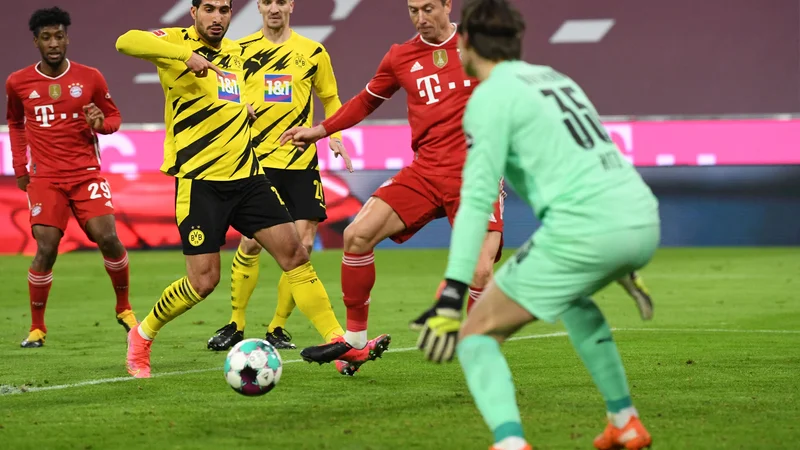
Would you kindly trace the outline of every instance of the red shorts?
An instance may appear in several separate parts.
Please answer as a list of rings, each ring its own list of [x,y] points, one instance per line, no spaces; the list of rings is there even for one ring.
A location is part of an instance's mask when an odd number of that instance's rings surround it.
[[[81,227],[85,230],[86,222],[93,218],[114,213],[111,197],[110,187],[106,179],[100,175],[92,178],[75,182],[57,183],[32,179],[27,188],[27,192],[30,211],[30,225],[43,225],[55,227],[62,231],[66,230],[70,215],[74,215]]]
[[[427,224],[436,219],[447,217],[452,227],[460,202],[461,179],[452,177],[431,177],[420,174],[413,165],[404,168],[375,191],[374,196],[379,198],[385,202],[395,211],[406,226],[405,230],[395,235],[390,237],[394,242],[403,243],[409,239]],[[494,205],[494,211],[488,219],[488,230],[503,232],[503,207],[505,195],[502,180],[498,189],[498,200]],[[496,259],[501,258],[502,242]]]

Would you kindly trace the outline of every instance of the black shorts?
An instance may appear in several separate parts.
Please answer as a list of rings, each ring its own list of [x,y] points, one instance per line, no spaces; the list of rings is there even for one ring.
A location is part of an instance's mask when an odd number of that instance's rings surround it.
[[[266,176],[277,190],[287,209],[294,220],[308,220],[322,222],[327,218],[324,194],[320,174],[318,170],[292,170],[268,168],[264,168]]]
[[[276,190],[265,176],[260,175],[243,179],[226,181],[213,181],[176,178],[175,208],[176,212],[176,220],[181,236],[184,255],[195,255],[219,252],[226,240],[226,234],[230,226],[245,236],[252,238],[257,231],[293,221],[286,208],[281,202]]]

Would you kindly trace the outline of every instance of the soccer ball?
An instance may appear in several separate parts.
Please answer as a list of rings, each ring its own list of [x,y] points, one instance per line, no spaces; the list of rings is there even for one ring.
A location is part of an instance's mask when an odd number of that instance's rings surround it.
[[[282,372],[282,360],[277,350],[267,341],[260,339],[246,339],[236,344],[228,353],[224,367],[225,378],[229,385],[237,392],[246,396],[259,396],[270,392],[279,382]]]

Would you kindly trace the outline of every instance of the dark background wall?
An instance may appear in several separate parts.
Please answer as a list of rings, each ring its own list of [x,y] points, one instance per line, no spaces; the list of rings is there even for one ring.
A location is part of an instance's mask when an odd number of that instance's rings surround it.
[[[578,80],[605,116],[751,116],[800,112],[800,0],[675,0],[668,2],[638,2],[627,0],[516,0],[528,22],[525,44],[525,60],[554,66]],[[777,167],[678,167],[641,169],[643,175],[660,199],[664,245],[800,245],[800,166]],[[154,72],[151,64],[121,56],[113,48],[117,36],[131,28],[145,29],[191,25],[187,0],[147,0],[110,2],[105,0],[63,0],[57,3],[72,13],[70,58],[97,67],[105,74],[127,123],[162,122],[163,98],[159,85],[141,82]],[[362,89],[390,44],[410,39],[415,33],[408,19],[404,0],[316,0],[298,2],[292,21],[297,30],[312,37],[319,36],[331,53],[343,101]],[[27,0],[0,15],[0,26],[8,35],[0,65],[1,76],[39,60],[26,24],[32,10],[53,4],[50,0]],[[515,195],[511,195],[506,207],[508,244],[519,245],[537,225],[530,211]],[[569,20],[580,29],[585,20],[605,20],[607,30],[579,43],[556,43],[552,40]],[[236,16],[229,36],[236,38],[256,31],[261,24],[253,1],[235,0]],[[346,176],[356,194],[364,198],[392,173],[380,171]],[[446,221],[438,221],[407,244],[413,246],[444,246],[449,228]],[[402,94],[382,106],[371,118],[403,121],[405,117],[405,102]],[[457,20],[462,1],[454,0],[453,21]]]
[[[528,22],[525,44],[525,60],[554,66],[575,78],[589,92],[602,115],[641,115],[752,114],[800,112],[800,0],[674,0],[667,2],[641,2],[626,0],[516,0]],[[146,29],[190,25],[189,0],[148,0],[126,1],[88,0],[26,0],[0,14],[0,27],[7,35],[0,67],[2,76],[38,60],[27,25],[32,10],[57,3],[73,15],[69,55],[77,61],[98,67],[106,76],[127,122],[161,122],[163,111],[162,95],[159,85],[133,83],[138,74],[154,72],[153,65],[117,54],[114,47],[116,37],[131,28]],[[410,39],[415,32],[408,18],[405,0],[298,0],[292,24],[305,34],[323,36],[339,79],[342,99],[348,99],[365,86],[390,44]],[[567,20],[610,19],[614,24],[597,43],[551,43],[551,38]],[[235,15],[230,37],[238,37],[254,32],[261,26],[254,0],[234,0]],[[403,119],[406,111],[402,95],[376,111],[376,119]],[[462,0],[455,0],[452,19],[458,21]]]

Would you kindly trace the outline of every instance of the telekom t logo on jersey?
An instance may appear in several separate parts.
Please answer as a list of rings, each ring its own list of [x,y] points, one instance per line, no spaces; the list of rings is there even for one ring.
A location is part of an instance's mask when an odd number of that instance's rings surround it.
[[[50,121],[55,120],[54,107],[53,105],[45,105],[43,106],[35,106],[35,113],[37,122],[41,123],[40,127],[51,127]]]
[[[416,79],[417,88],[424,90],[419,90],[420,97],[425,98],[426,96],[429,100],[425,103],[428,105],[439,102],[435,95],[441,92],[441,86],[439,80],[438,74],[431,75]],[[424,89],[422,87],[424,84]]]
[[[435,94],[439,94],[442,90],[442,86],[438,74],[434,74],[416,79],[417,88],[420,89],[419,94],[421,98],[427,98],[426,106],[432,104],[439,102],[439,98],[436,98]],[[451,91],[457,87],[457,83],[451,81],[447,86]],[[471,81],[466,78],[463,82],[463,87],[468,87],[471,85]]]

